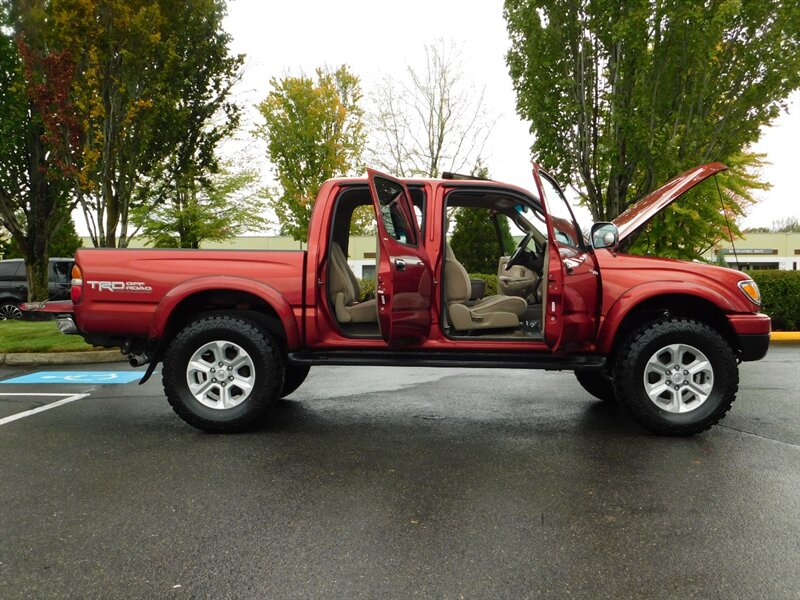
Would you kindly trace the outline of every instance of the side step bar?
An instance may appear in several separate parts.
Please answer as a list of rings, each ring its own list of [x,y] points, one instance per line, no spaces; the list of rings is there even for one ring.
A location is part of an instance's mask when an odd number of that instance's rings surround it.
[[[546,370],[603,370],[606,364],[606,357],[594,355],[577,355],[555,356],[544,353],[529,353],[487,352],[474,353],[439,351],[360,351],[344,350],[342,351],[303,351],[288,354],[289,364],[306,366],[321,365],[429,367],[541,369]]]

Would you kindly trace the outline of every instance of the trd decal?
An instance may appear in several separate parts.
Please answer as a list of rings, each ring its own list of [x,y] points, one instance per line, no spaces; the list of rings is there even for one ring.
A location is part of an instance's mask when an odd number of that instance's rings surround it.
[[[86,282],[91,288],[99,291],[118,292],[148,293],[152,293],[152,287],[141,281],[95,281],[91,280]]]

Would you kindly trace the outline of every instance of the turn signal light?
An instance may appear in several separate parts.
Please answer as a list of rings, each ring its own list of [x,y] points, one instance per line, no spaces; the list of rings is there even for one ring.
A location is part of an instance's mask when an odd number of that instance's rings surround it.
[[[755,282],[752,280],[743,280],[738,283],[740,290],[755,304],[761,306],[761,297],[759,289]]]
[[[78,304],[82,301],[83,289],[82,272],[76,263],[72,268],[71,275],[71,284],[70,297],[73,304]]]

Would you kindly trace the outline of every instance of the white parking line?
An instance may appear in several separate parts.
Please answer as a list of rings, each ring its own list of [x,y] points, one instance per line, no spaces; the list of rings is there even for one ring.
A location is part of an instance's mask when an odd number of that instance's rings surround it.
[[[38,413],[90,396],[88,393],[70,395],[54,393],[0,393],[0,396],[11,396],[16,397],[27,396],[50,397],[64,397],[63,399],[26,411],[19,413],[0,419],[0,426],[34,414]]]

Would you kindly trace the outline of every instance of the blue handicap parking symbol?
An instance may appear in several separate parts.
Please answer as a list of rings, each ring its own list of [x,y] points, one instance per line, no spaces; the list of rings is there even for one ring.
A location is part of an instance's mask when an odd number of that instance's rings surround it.
[[[0,381],[0,384],[81,384],[121,384],[140,380],[144,373],[128,371],[123,372],[113,371],[43,371]]]

